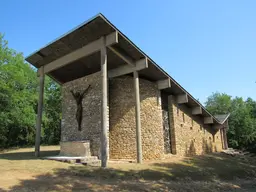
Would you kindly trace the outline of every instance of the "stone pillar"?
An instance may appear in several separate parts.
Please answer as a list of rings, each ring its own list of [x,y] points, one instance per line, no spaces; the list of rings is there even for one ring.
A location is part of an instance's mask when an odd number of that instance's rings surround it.
[[[135,103],[135,108],[136,126],[136,138],[137,156],[137,163],[142,163],[142,152],[141,135],[141,127],[140,110],[140,99],[139,84],[139,80],[138,73],[139,72],[135,71],[133,73],[134,79],[134,83],[135,97],[136,105]]]
[[[107,163],[109,154],[108,148],[109,150],[108,143],[108,90],[107,85],[108,87],[107,67],[107,53],[106,46],[103,46],[101,49],[101,68],[102,86],[102,90],[101,109],[101,167],[107,167]],[[104,45],[106,44],[106,40],[105,37],[102,37],[103,42],[104,40]]]
[[[35,156],[38,157],[40,156],[40,145],[41,131],[42,115],[43,109],[43,105],[44,87],[44,78],[45,78],[43,66],[38,69],[39,83],[39,93],[38,108],[37,113],[36,130],[35,148]]]
[[[168,107],[169,121],[170,129],[171,145],[171,153],[173,154],[177,154],[176,143],[175,128],[174,118],[173,103],[173,97],[174,96],[170,95],[168,97]]]

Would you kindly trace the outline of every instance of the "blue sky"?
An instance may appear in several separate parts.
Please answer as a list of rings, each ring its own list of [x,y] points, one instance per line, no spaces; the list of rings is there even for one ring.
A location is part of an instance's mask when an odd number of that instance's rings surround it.
[[[5,34],[5,39],[9,40],[9,46],[22,53],[26,56],[100,12],[104,14],[107,18],[177,81],[197,99],[203,103],[212,92],[224,92],[233,96],[251,97],[256,100],[256,0],[250,0],[182,0],[165,0],[117,1],[107,0],[98,1],[76,0],[72,1],[58,0],[46,0],[42,1],[32,0],[6,0],[1,2],[0,21],[0,32]]]

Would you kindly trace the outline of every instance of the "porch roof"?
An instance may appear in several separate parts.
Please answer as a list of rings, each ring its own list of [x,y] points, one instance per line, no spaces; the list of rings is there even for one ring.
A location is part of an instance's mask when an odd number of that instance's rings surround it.
[[[222,124],[226,121],[221,121],[208,112],[200,102],[199,102],[180,85],[168,74],[147,55],[120,31],[102,14],[97,15],[69,32],[28,56],[25,60],[37,68],[39,68],[55,61],[99,39],[103,36],[106,36],[114,32],[117,32],[119,42],[113,45],[114,48],[128,56],[132,61],[137,61],[147,57],[148,67],[139,71],[139,77],[154,81],[159,81],[169,79],[172,86],[162,90],[168,94],[179,95],[186,94],[189,101],[185,104],[190,108],[199,107],[202,109],[202,116],[212,118],[214,124]],[[85,57],[83,57],[57,69],[45,73],[60,84],[88,75],[100,71],[100,51],[96,51]],[[108,47],[107,51],[108,57],[108,70],[114,69],[118,67],[126,65],[123,59],[114,54]]]
[[[214,115],[215,118],[219,120],[219,122],[223,123],[227,120],[230,115],[229,113],[227,114],[222,114]]]

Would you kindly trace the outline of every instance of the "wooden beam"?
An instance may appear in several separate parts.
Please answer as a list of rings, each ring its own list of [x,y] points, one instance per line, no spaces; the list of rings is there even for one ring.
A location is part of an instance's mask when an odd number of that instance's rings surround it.
[[[143,59],[142,59],[135,62],[135,66],[133,67],[132,67],[128,65],[124,65],[122,66],[108,71],[108,77],[111,78],[112,78],[124,75],[131,73],[135,72],[133,71],[138,71],[143,69],[148,68],[148,62],[147,58]]]
[[[171,83],[170,78],[168,78],[166,79],[157,81],[157,83],[158,89],[162,90],[163,89],[170,88],[171,87]]]
[[[202,114],[202,107],[199,106],[197,107],[192,108],[192,115],[198,115]]]
[[[128,56],[124,53],[122,53],[122,52],[117,50],[116,48],[109,46],[108,48],[114,53],[122,59],[123,61],[132,66],[135,66],[136,65],[133,59]]]
[[[188,98],[187,94],[184,94],[176,96],[177,103],[180,104],[188,103]]]
[[[108,96],[108,91],[107,84],[108,86],[107,79],[108,81],[107,74],[107,51],[105,46],[104,45],[101,49],[101,69],[102,85],[101,112],[101,167],[107,167],[108,159],[108,115],[108,104],[107,100]],[[104,38],[102,38],[103,42],[104,42],[107,40]]]
[[[62,67],[66,65],[82,58],[83,57],[90,55],[95,52],[99,51],[104,45],[104,43],[102,40],[102,38],[99,39],[94,41],[88,44],[83,47],[72,52],[44,66],[44,73],[48,73],[52,71]],[[118,43],[118,37],[117,32],[114,32],[106,36],[106,46],[108,46]]]
[[[44,81],[45,77],[44,73],[44,69],[42,66],[38,71],[37,73],[39,77],[39,96],[38,105],[37,114],[36,127],[36,131],[35,148],[35,156],[38,157],[40,156],[40,148],[41,130],[42,118],[43,106],[44,88]]]
[[[137,163],[142,163],[142,152],[141,135],[141,127],[140,110],[140,98],[139,85],[139,81],[138,72],[136,71],[133,72],[134,79],[134,83],[135,99],[136,103],[135,108],[136,128],[136,139],[137,157]]]
[[[204,124],[213,124],[213,118],[211,117],[204,117]]]

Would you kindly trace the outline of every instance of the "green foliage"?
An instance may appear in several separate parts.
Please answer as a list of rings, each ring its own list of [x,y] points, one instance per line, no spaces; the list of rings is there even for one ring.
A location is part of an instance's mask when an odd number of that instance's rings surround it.
[[[217,93],[214,93],[210,96],[208,97],[206,102],[206,106],[209,111],[214,114],[222,114],[229,113],[231,109],[231,102],[232,104],[231,96],[228,95],[224,93],[220,93],[216,92]]]
[[[206,100],[206,107],[211,113],[216,114],[230,113],[229,124],[228,136],[229,146],[235,148],[256,149],[255,142],[256,144],[256,103],[253,99],[249,98],[245,101],[240,97],[233,98],[226,94],[214,93]]]
[[[49,144],[58,144],[60,139],[60,133],[61,113],[61,97],[60,86],[59,86],[52,80],[50,78],[46,78],[45,95],[45,100],[44,105],[45,111],[44,109],[45,114],[45,118],[43,120],[43,129],[44,131],[42,135],[43,137],[43,142]]]
[[[35,71],[29,64],[25,63],[22,54],[16,52],[8,47],[8,42],[4,40],[3,35],[0,34],[0,147],[5,147],[26,145],[30,145],[34,144],[36,113],[36,108],[38,96],[37,92],[38,88],[38,82]],[[59,140],[59,124],[58,124],[60,117],[60,88],[48,78],[46,82],[45,93],[46,98],[45,100],[46,104],[49,109],[45,112],[43,132],[45,133],[44,138],[50,137],[49,134],[53,135],[55,138],[42,140],[46,143],[57,143]],[[46,130],[51,128],[54,131]],[[49,128],[45,127],[50,126]]]

